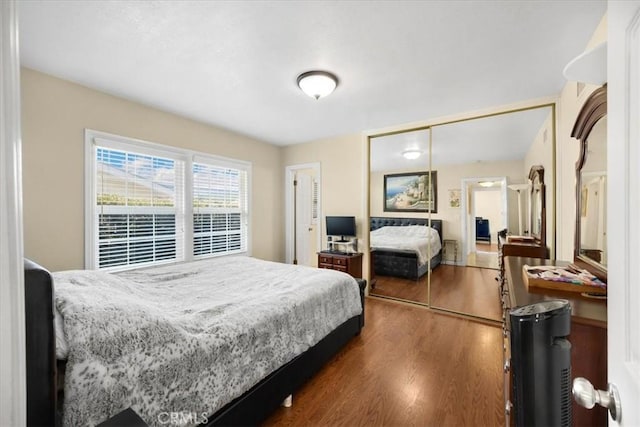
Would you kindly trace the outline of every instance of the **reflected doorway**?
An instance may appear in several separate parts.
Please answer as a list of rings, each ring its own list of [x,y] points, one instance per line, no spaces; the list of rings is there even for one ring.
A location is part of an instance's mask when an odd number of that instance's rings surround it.
[[[463,200],[467,200],[464,218],[463,231],[463,258],[465,266],[493,269],[498,270],[498,240],[497,232],[507,227],[507,196],[506,177],[492,177],[488,178],[463,178]]]

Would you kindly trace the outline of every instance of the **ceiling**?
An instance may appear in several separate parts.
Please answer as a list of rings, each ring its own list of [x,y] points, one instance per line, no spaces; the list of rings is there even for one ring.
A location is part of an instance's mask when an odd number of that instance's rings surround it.
[[[557,95],[564,84],[562,68],[583,50],[606,9],[606,0],[573,1],[227,1],[28,1],[19,1],[21,63],[25,66],[138,102],[279,145],[287,145],[375,129],[529,99]],[[304,95],[296,86],[296,76],[311,69],[324,69],[337,74],[341,82],[333,94],[317,101]]]
[[[551,107],[542,107],[452,123],[433,127],[432,148],[429,153],[429,135],[428,130],[413,131],[387,136],[371,138],[371,170],[376,172],[387,171],[400,171],[420,167],[427,169],[430,152],[432,168],[447,165],[457,165],[477,162],[523,160],[551,113]],[[423,155],[416,160],[407,160],[401,155],[404,151],[414,149],[421,151]]]

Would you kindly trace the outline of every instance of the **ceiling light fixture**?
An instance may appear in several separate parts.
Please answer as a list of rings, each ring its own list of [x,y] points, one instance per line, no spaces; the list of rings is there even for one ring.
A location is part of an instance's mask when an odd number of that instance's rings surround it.
[[[408,150],[407,150],[402,153],[403,157],[409,160],[414,160],[418,158],[422,153],[420,150],[412,149]]]
[[[310,71],[300,74],[297,79],[297,84],[304,93],[313,98],[318,99],[326,96],[332,93],[338,85],[338,78],[333,74],[329,72],[315,70],[317,71]]]
[[[486,188],[491,187],[492,187],[494,183],[491,181],[482,181],[484,182],[479,182],[479,185]]]

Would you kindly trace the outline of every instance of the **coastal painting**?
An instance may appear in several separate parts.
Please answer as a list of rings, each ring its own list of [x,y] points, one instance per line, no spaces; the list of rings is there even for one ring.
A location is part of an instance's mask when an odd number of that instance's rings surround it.
[[[384,175],[384,211],[389,212],[428,212],[437,213],[437,171],[430,172],[415,172],[409,173]]]

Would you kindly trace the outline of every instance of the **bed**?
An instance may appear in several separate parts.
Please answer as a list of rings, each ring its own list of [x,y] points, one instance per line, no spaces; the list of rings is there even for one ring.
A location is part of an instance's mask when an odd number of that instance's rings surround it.
[[[389,227],[428,226],[428,219],[422,218],[370,217],[371,255],[375,275],[391,276],[416,280],[422,276],[429,270],[435,269],[442,262],[442,220],[431,219],[431,228],[437,232],[437,236],[429,231],[419,249],[411,245],[394,243],[391,238],[376,244],[376,234],[384,228]],[[424,253],[428,253],[427,244],[431,244],[431,258],[425,257]],[[400,235],[405,234],[402,229],[398,229]],[[401,243],[406,243],[407,239],[400,239]]]
[[[364,282],[339,272],[267,262],[245,257],[228,257],[215,259],[113,274],[90,271],[51,273],[25,259],[25,297],[27,364],[27,416],[29,425],[76,425],[97,424],[132,406],[149,425],[161,425],[155,414],[158,410],[194,414],[189,424],[220,425],[255,425],[263,420],[346,344],[364,325]],[[56,308],[62,316],[68,349],[67,358],[61,361],[60,328],[56,329]],[[127,336],[115,334],[120,329],[127,331],[126,324],[134,325]],[[65,370],[64,395],[58,376]],[[251,298],[258,286],[263,291]],[[178,370],[182,365],[190,367],[187,371]],[[334,301],[328,307],[322,299]],[[106,410],[97,416],[93,412]]]

